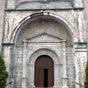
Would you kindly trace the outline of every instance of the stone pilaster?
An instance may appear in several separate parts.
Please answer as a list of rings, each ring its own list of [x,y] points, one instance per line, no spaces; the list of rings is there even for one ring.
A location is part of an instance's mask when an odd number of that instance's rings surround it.
[[[67,65],[66,60],[67,56],[66,55],[66,40],[63,40],[62,43],[62,50],[63,62],[63,88],[68,88],[67,85],[67,68],[66,63]]]
[[[13,80],[12,82],[13,72],[12,71],[14,63],[13,65],[13,50],[12,52],[13,46],[15,44],[8,43],[4,43],[2,44],[3,50],[3,56],[7,70],[9,74],[8,80],[7,81],[6,88],[12,88],[12,86]]]
[[[83,0],[74,0],[74,7],[77,8],[83,8]]]
[[[7,0],[7,7],[5,8],[10,9],[15,9],[15,2],[16,4],[15,0]]]
[[[83,86],[84,86],[85,72],[85,67],[87,59],[87,43],[85,42],[77,42],[79,43],[75,43],[75,71],[76,69],[75,73],[76,77],[75,75],[75,88],[79,88]]]
[[[25,55],[27,55],[26,51],[27,51],[26,47],[27,49],[27,45],[26,41],[23,41],[23,67],[22,80],[22,88],[26,88],[26,60],[27,56]]]

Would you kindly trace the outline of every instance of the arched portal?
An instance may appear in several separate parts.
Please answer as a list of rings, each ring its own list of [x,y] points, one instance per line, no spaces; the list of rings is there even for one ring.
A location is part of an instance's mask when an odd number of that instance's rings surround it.
[[[76,42],[77,40],[77,36],[75,31],[74,30],[72,25],[64,18],[60,16],[58,16],[54,14],[47,12],[49,13],[43,12],[42,12],[42,17],[47,17],[53,20],[53,19],[57,21],[58,22],[62,23],[63,25],[64,27],[65,25],[66,30],[69,32],[73,42]],[[41,20],[41,15],[39,16],[40,15],[37,16],[35,12],[34,14],[28,16],[23,19],[22,18],[22,22],[21,20],[17,26],[16,26],[11,35],[10,41],[11,43],[15,43],[17,39],[17,36],[19,35],[19,31],[20,32],[22,27],[23,27],[28,23],[32,23],[33,21],[34,20],[38,20],[40,18]],[[37,13],[37,14],[41,14],[41,13]],[[31,16],[34,15],[34,17]],[[35,15],[36,15],[36,16],[35,17]],[[37,18],[38,18],[38,19],[37,19]]]
[[[48,55],[48,53],[50,57],[46,57],[44,56],[44,58],[49,58],[51,57],[52,59],[45,59],[46,63],[48,63],[47,60],[51,60],[53,59],[54,63],[54,69],[51,65],[52,69],[51,73],[52,79],[50,83],[53,83],[51,84],[46,83],[46,87],[47,86],[55,88],[66,86],[71,87],[73,86],[73,81],[69,81],[72,79],[73,79],[73,67],[74,63],[73,58],[73,43],[75,34],[74,32],[69,29],[71,29],[67,23],[65,23],[65,21],[61,19],[59,19],[51,15],[44,15],[40,16],[37,16],[30,19],[29,18],[25,20],[22,24],[20,24],[18,28],[16,28],[13,32],[13,34],[10,41],[15,43],[15,49],[16,53],[15,58],[16,67],[18,66],[18,68],[16,68],[17,75],[16,83],[16,87],[20,88],[19,87],[21,84],[22,88],[34,88],[43,86],[44,88],[44,81],[45,80],[41,81],[41,85],[36,83],[37,78],[38,77],[36,73],[35,67],[37,70],[37,65],[35,66],[36,65],[38,60],[42,60],[41,61],[37,63],[39,63],[43,60],[41,59],[37,59],[40,55]],[[42,79],[45,78],[43,74],[49,74],[48,73],[48,67],[43,69],[43,67],[42,66],[43,72],[43,73],[41,71]],[[44,51],[36,52],[37,53],[35,56],[31,57],[32,54],[36,51],[40,50],[41,49],[45,49]],[[52,53],[47,50],[51,50],[55,53],[56,57],[57,58],[55,58],[53,53]],[[19,79],[20,81],[22,76],[22,83],[17,80]],[[44,79],[48,81],[48,79],[46,76],[47,79]],[[70,65],[69,62],[72,62]],[[37,82],[40,83],[39,80]],[[54,70],[54,72],[53,73],[53,68]],[[22,67],[22,68],[20,67],[21,65]],[[35,79],[34,77],[35,74]],[[53,77],[54,74],[54,79]],[[43,58],[42,56],[41,58]],[[29,59],[29,63],[28,61]],[[22,75],[19,75],[20,74]]]
[[[38,87],[53,87],[54,83],[54,63],[52,59],[51,58],[51,57],[45,55],[41,55],[43,56],[38,57],[35,63],[35,86]]]

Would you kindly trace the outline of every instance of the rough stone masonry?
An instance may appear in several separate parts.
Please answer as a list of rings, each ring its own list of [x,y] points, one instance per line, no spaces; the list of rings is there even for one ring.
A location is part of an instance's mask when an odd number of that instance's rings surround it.
[[[52,60],[54,64],[53,68],[54,68],[52,77],[54,78],[49,81],[47,77],[48,82],[47,87],[60,88],[83,88],[85,76],[85,67],[87,59],[87,49],[88,33],[87,35],[88,29],[87,31],[88,23],[88,14],[87,9],[88,11],[88,6],[87,4],[88,0],[0,0],[0,51],[4,58],[7,69],[9,73],[9,75],[7,83],[13,82],[12,83],[7,85],[6,88],[28,88],[45,87],[44,84],[45,77],[44,69],[48,69],[49,70],[47,65],[43,70],[43,67],[39,66],[38,68],[39,70],[38,75],[39,73],[39,80],[41,77],[43,81],[36,86],[35,84],[38,77],[36,77],[36,69],[35,64],[39,57],[45,55],[45,56],[49,56]],[[54,81],[53,85],[49,86],[50,81]],[[47,74],[51,74],[49,73],[47,72]],[[45,63],[44,66],[46,65]]]

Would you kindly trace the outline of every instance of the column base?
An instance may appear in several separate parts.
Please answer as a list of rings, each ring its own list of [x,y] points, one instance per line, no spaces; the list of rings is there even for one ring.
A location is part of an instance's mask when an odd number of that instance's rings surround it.
[[[26,88],[26,78],[22,78],[22,88]]]
[[[61,88],[68,88],[68,86],[64,86]]]
[[[63,79],[63,87],[61,88],[68,88],[67,83],[67,76],[64,76]]]

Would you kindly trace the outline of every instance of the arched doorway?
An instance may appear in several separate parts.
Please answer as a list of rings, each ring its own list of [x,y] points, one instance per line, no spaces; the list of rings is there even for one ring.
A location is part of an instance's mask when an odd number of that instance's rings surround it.
[[[36,61],[35,62],[35,86],[38,87],[53,87],[54,85],[54,63],[52,59],[48,56],[47,55],[43,55],[39,57],[38,57]]]
[[[63,20],[59,19],[54,18],[56,17],[51,16],[47,15],[49,16],[39,16],[29,20],[28,19],[27,24],[25,20],[25,24],[17,31],[16,38],[12,37],[11,41],[14,41],[15,43],[16,48],[13,48],[17,51],[15,56],[17,56],[16,59],[16,67],[18,64],[19,63],[21,67],[23,62],[23,69],[17,68],[17,74],[19,78],[21,75],[19,77],[20,72],[22,72],[22,82],[23,83],[19,83],[18,87],[19,88],[19,84],[20,86],[22,84],[22,88],[24,88],[24,86],[25,84],[25,88],[28,86],[27,88],[35,88],[35,85],[37,88],[37,83],[36,83],[35,79],[37,80],[36,76],[37,77],[38,77],[35,71],[38,71],[33,68],[38,66],[35,66],[37,62],[38,58],[37,56],[44,55],[48,55],[53,59],[54,63],[54,84],[53,88],[63,87],[62,86],[64,85],[73,86],[73,81],[69,81],[72,80],[74,80],[73,75],[73,67],[74,63],[73,56],[73,46],[72,39],[73,41],[71,34],[74,32],[70,33],[67,23],[65,24]],[[42,80],[42,85],[39,84],[38,86],[44,87],[44,86],[49,86],[49,84],[47,83],[44,85],[44,80],[48,80],[49,79],[46,77],[47,79],[43,79],[44,77],[44,70],[46,75],[48,72],[46,68],[45,67],[45,71],[42,67],[43,71],[42,77],[43,81]],[[48,49],[53,51],[54,52],[49,51],[50,53],[47,52],[47,50],[45,50],[46,53],[39,51],[41,52],[36,52],[38,54],[34,55],[33,54],[36,53],[34,52],[41,49]],[[55,57],[52,55],[55,53],[57,62],[56,60],[55,62]],[[18,60],[18,54],[20,58]],[[70,65],[69,62],[72,62]],[[32,58],[32,54],[34,56]],[[39,80],[38,83],[40,83]],[[29,63],[28,61],[29,59]],[[27,82],[26,80],[27,78]],[[18,78],[17,79],[18,81]]]

